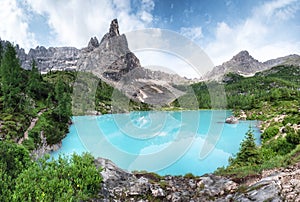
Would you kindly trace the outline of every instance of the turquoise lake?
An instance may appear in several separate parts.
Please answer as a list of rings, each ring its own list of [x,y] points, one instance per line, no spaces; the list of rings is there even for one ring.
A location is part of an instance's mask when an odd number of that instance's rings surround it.
[[[231,115],[231,111],[219,110],[198,110],[196,111],[162,112],[163,111],[133,112],[125,114],[112,114],[97,116],[74,116],[72,119],[73,123],[70,127],[70,131],[62,142],[62,146],[58,151],[51,153],[52,157],[57,158],[59,154],[69,155],[75,152],[79,154],[83,152],[90,152],[93,156],[106,158],[111,160],[123,169],[131,171],[136,170],[145,170],[151,172],[155,172],[162,175],[183,175],[187,173],[192,173],[195,175],[200,175],[213,172],[219,167],[228,165],[228,158],[238,152],[241,143],[250,127],[253,131],[258,145],[260,133],[257,127],[258,121],[241,121],[237,124],[225,124],[224,120]]]

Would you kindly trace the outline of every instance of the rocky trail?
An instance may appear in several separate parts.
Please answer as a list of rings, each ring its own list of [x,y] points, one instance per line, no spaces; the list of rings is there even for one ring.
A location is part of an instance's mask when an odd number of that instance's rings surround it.
[[[38,112],[37,117],[36,116],[33,120],[32,118],[30,125],[25,132],[23,136],[18,142],[18,144],[22,144],[23,141],[27,139],[28,139],[28,135],[29,131],[33,129],[34,128],[36,124],[39,119],[39,117],[48,109],[42,109],[42,110]]]

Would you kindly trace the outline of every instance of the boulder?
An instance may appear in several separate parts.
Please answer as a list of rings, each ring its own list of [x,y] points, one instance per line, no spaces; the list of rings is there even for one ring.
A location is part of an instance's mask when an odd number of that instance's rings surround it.
[[[247,117],[246,113],[242,110],[241,110],[239,115],[238,118],[240,120],[246,120],[247,118]]]
[[[226,117],[225,123],[232,124],[237,124],[238,123],[238,119],[236,117],[232,116],[231,116],[227,118]]]

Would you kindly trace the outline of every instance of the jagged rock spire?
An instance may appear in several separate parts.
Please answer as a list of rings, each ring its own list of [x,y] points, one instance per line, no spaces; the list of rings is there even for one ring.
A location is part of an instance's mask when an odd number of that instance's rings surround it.
[[[109,30],[109,32],[104,35],[100,43],[101,44],[102,42],[114,37],[120,36],[119,29],[118,21],[117,19],[113,19],[111,22]]]
[[[97,38],[95,37],[91,37],[91,38],[88,44],[88,48],[89,50],[93,50],[95,48],[99,47],[99,42]]]
[[[119,32],[118,20],[117,19],[113,19],[110,25],[109,33],[111,37],[118,36],[120,35]]]

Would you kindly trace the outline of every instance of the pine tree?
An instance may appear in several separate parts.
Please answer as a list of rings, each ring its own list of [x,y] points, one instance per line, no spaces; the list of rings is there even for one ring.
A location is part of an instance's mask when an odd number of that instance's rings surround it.
[[[4,110],[7,111],[13,112],[20,111],[22,107],[21,103],[22,99],[21,90],[20,86],[21,86],[22,75],[21,74],[21,67],[18,59],[16,53],[15,48],[9,42],[6,47],[5,52],[2,59],[1,66],[1,76],[2,84],[3,100]]]
[[[32,68],[29,74],[29,77],[27,87],[27,92],[30,97],[39,99],[41,95],[41,91],[42,85],[41,87],[42,78],[40,74],[36,65],[36,63],[34,59],[32,62]]]
[[[244,140],[242,142],[240,146],[240,149],[235,158],[231,159],[230,160],[230,164],[233,165],[255,165],[260,163],[261,162],[260,155],[258,149],[258,148],[255,142],[255,138],[251,129],[249,129]]]
[[[0,40],[0,97],[2,94],[2,82],[1,79],[2,81],[1,74],[1,67],[3,52],[3,47],[1,39]]]
[[[0,40],[0,65],[1,67],[1,63],[3,54],[3,47],[1,39]]]
[[[56,83],[55,88],[55,98],[57,102],[57,107],[56,105],[55,113],[58,115],[59,121],[68,121],[71,115],[71,99],[70,94],[65,86],[65,85],[61,78],[59,77]]]

